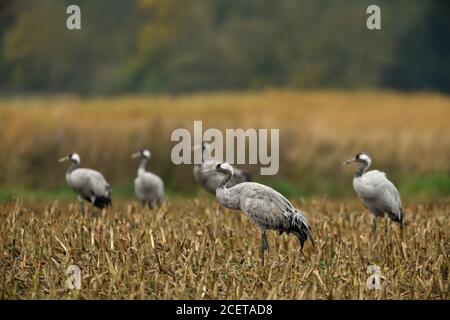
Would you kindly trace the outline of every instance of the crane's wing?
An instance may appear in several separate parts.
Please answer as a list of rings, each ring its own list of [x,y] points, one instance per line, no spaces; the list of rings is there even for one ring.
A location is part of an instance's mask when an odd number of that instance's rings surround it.
[[[76,169],[71,173],[70,178],[70,184],[73,189],[81,196],[88,201],[101,208],[105,207],[111,203],[111,187],[101,173],[97,171],[89,169]]]
[[[110,197],[111,193],[111,187],[104,177],[100,172],[92,170],[90,170],[89,179],[91,183],[91,189],[94,194],[94,195],[99,196]]]
[[[395,220],[402,221],[402,205],[399,192],[393,183],[387,178],[385,173],[377,170],[366,172],[359,180],[359,182],[355,180],[354,186],[357,193],[369,209],[373,209],[387,214]]]
[[[159,196],[163,194],[164,186],[162,179],[158,176],[150,172],[146,172],[135,179],[135,184],[136,192],[140,197],[144,198],[152,196],[157,195]]]
[[[288,229],[291,222],[291,218],[296,209],[293,206],[286,198],[272,188],[256,183],[245,183],[245,184],[235,186],[240,188],[241,193],[240,202],[242,211],[254,221],[273,229]]]
[[[273,189],[269,187],[256,183],[244,183],[233,187],[241,189],[241,210],[248,216],[257,223],[270,229],[277,230],[281,233],[285,232],[290,233],[294,233],[298,238],[302,248],[306,240],[310,239],[314,247],[314,240],[306,217],[297,209],[282,195]]]

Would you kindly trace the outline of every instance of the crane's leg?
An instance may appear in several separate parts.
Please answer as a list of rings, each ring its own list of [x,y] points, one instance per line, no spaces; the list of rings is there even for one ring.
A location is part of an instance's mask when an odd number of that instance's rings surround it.
[[[400,223],[400,236],[403,241],[403,231],[404,227],[404,223],[403,219]]]
[[[261,266],[264,266],[264,251],[268,250],[269,249],[268,242],[266,236],[266,228],[264,227],[260,227],[260,235],[261,243],[259,255],[260,255],[260,262]]]
[[[85,214],[85,208],[83,200],[81,196],[78,196],[78,198],[80,206],[80,212],[83,214]]]
[[[375,238],[376,226],[376,216],[372,214],[371,217],[372,222],[371,227],[371,232],[373,237]]]
[[[388,220],[390,220],[388,216],[386,216],[384,217],[385,221],[385,240],[387,244],[387,246],[391,247],[391,241],[389,237],[389,225],[390,221]]]
[[[388,228],[389,218],[387,217],[383,218],[385,219],[385,228],[384,233],[385,231],[385,236],[387,239],[388,235]]]
[[[373,214],[370,215],[372,221],[371,232],[372,240],[375,241],[376,239],[377,223],[377,217]]]

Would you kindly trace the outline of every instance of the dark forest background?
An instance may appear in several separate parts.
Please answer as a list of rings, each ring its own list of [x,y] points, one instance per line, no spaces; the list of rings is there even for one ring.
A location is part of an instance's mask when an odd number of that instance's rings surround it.
[[[47,93],[107,94],[140,93],[179,93],[219,90],[253,90],[278,87],[299,89],[320,88],[352,89],[357,88],[384,88],[413,91],[422,90],[450,93],[450,0],[420,0],[370,1],[360,0],[154,0],[38,0],[0,0],[0,94]],[[82,11],[82,31],[70,31],[66,29],[66,9],[69,4],[78,4]],[[366,7],[371,4],[380,5],[382,12],[382,31],[371,31],[366,28]]]

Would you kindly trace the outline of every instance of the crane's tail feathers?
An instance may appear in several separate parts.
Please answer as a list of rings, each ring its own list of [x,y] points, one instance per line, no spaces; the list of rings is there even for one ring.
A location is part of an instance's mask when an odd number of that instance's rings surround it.
[[[300,243],[301,249],[303,249],[304,243],[305,241],[309,239],[314,247],[315,247],[315,242],[310,229],[309,224],[305,217],[303,216],[301,212],[297,211],[294,214],[292,221],[292,226],[298,238]]]
[[[100,197],[95,197],[93,204],[95,206],[98,208],[103,209],[109,206],[112,206],[112,203],[111,198],[107,197],[99,196]]]
[[[315,248],[316,246],[315,247],[315,242],[311,232],[308,226],[308,232],[307,230],[308,235],[308,239],[309,238],[311,242],[313,247]]]
[[[399,223],[403,226],[404,222],[404,218],[403,209],[400,209],[400,211],[398,213],[390,212],[388,214],[391,219],[392,220]]]

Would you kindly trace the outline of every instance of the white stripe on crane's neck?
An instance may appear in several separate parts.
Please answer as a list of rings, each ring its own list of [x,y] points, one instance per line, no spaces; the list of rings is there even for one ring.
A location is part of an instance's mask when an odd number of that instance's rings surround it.
[[[226,175],[224,179],[220,184],[218,187],[218,189],[226,189],[226,185],[230,180],[234,174],[234,170],[232,166],[227,163],[223,163],[217,166],[219,167],[215,170],[217,171],[225,174]]]
[[[81,162],[81,159],[79,155],[76,153],[74,153],[70,155],[69,158],[70,160],[78,163],[78,166]]]
[[[355,176],[359,177],[360,176],[361,176],[367,171],[371,164],[371,158],[366,154],[360,154],[358,157],[358,162],[362,163],[361,164],[357,171],[356,170]]]
[[[80,164],[80,162],[79,161],[75,161],[71,159],[70,162],[70,164],[68,169],[66,173],[66,175],[68,175],[72,173],[75,169],[79,168]]]
[[[359,154],[358,158],[363,161],[367,162],[369,165],[369,167],[371,163],[371,159],[367,154],[363,153],[360,153],[362,154]]]
[[[151,156],[151,154],[149,150],[143,150],[142,152],[142,156],[149,159]]]
[[[149,158],[143,157],[142,156],[138,169],[138,175],[140,175],[144,173],[145,173],[147,164],[148,164],[149,160]]]

